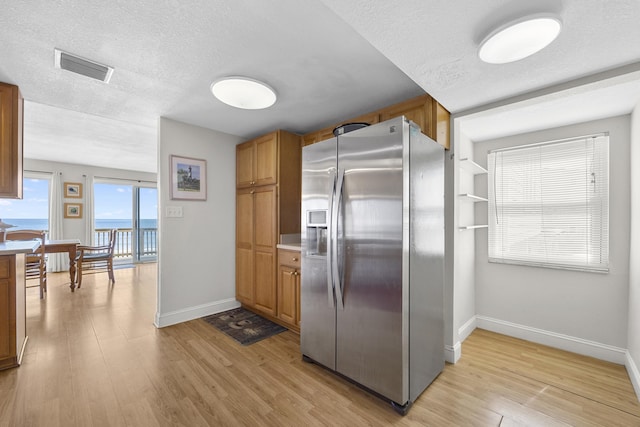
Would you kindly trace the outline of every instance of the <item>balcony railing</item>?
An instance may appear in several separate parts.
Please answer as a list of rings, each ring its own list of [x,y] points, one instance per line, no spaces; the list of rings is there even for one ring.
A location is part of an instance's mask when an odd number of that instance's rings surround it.
[[[157,228],[139,228],[139,256],[142,258],[157,256]],[[133,237],[133,229],[129,228],[119,228],[117,233],[116,242],[114,250],[114,258],[121,258],[132,257]],[[108,244],[109,234],[110,229],[95,229],[94,244],[99,246]]]

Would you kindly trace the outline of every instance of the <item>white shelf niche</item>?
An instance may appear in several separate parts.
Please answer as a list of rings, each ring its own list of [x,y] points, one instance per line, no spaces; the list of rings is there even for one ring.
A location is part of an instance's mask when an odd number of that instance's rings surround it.
[[[460,164],[460,168],[475,175],[480,174],[486,174],[488,173],[487,169],[484,168],[476,163],[472,160],[467,158],[461,158],[459,164]]]
[[[461,230],[472,230],[479,229],[488,228],[488,225],[471,225],[467,226],[462,226],[458,228]]]
[[[470,201],[475,202],[473,203],[480,202],[488,202],[488,199],[483,197],[477,196],[473,194],[467,193],[463,193],[465,194],[459,194],[459,198]]]

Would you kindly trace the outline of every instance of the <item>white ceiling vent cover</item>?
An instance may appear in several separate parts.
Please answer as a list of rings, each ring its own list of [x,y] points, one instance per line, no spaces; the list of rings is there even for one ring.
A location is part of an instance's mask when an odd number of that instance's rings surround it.
[[[113,73],[114,69],[111,67],[65,52],[58,49],[54,49],[55,55],[55,67],[61,69],[65,70],[108,83]]]

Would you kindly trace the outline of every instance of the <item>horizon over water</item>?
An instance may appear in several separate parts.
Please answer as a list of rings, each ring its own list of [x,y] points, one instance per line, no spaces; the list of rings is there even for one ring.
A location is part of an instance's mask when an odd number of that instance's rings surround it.
[[[0,218],[3,222],[16,226],[9,229],[10,230],[22,230],[26,229],[41,230],[48,230],[48,219],[20,218]],[[95,219],[95,229],[102,229],[121,228],[123,229],[132,228],[132,219]],[[140,224],[141,228],[157,228],[157,219],[141,219]]]

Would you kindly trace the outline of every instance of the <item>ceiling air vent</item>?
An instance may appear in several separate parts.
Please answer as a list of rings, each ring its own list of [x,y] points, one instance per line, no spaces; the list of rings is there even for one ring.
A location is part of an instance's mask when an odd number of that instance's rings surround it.
[[[113,68],[63,51],[54,48],[55,56],[55,67],[108,83],[113,73]]]

